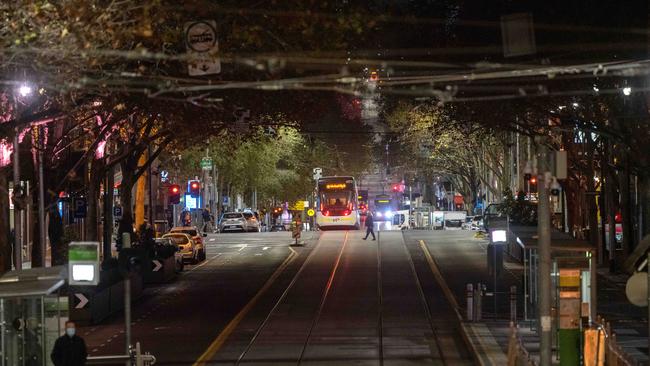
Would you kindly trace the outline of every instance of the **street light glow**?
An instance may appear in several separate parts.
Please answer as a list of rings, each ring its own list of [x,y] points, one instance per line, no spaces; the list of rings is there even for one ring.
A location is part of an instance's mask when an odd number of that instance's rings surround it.
[[[19,92],[22,97],[25,97],[31,94],[32,93],[32,89],[30,86],[26,85],[21,85],[19,88]]]
[[[625,96],[629,96],[630,95],[632,90],[631,87],[624,87],[623,89],[623,93]]]

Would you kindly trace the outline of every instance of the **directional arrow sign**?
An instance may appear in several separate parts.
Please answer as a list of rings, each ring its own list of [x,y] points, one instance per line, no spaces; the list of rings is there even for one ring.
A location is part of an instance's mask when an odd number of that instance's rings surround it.
[[[78,300],[79,298],[79,303],[74,307],[77,309],[81,309],[85,307],[85,306],[89,301],[87,297],[84,294],[80,293],[75,293],[75,296]]]
[[[155,272],[159,271],[162,267],[162,263],[158,260],[153,260],[154,268],[153,267],[152,271]]]

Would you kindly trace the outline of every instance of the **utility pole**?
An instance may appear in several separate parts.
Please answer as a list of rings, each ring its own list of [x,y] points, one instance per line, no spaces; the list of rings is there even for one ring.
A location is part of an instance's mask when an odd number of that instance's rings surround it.
[[[148,194],[149,192],[148,201],[148,208],[149,224],[152,229],[154,228],[154,218],[153,187],[152,168],[153,162],[150,162],[148,168],[147,176],[148,178]],[[151,158],[152,154],[150,143],[147,148],[147,156],[148,160]]]
[[[552,328],[551,305],[551,232],[549,194],[548,187],[550,183],[548,177],[548,156],[547,147],[544,145],[545,141],[542,138],[538,143],[538,160],[539,164],[538,177],[538,231],[539,271],[538,275],[539,281],[539,321],[541,333],[540,338],[540,366],[550,366],[552,363]]]
[[[38,197],[39,201],[38,206],[39,234],[40,256],[41,254],[42,267],[46,267],[46,252],[47,240],[45,218],[45,207],[44,203],[45,199],[44,188],[45,183],[44,178],[43,164],[44,156],[43,151],[45,148],[45,138],[43,135],[45,129],[41,126],[37,127],[38,134],[37,138],[38,150],[38,190],[39,188]]]
[[[103,245],[102,249],[103,253],[103,260],[106,261],[112,257],[111,247],[112,245],[113,219],[113,200],[114,178],[113,167],[108,167],[105,180],[104,189],[104,210]]]
[[[19,136],[19,129],[16,127],[13,145],[13,175],[14,209],[14,266],[16,270],[22,269],[22,239],[21,210],[17,207],[19,206],[15,198],[20,184]],[[18,109],[18,103],[16,100],[14,106],[16,112]],[[16,113],[16,119],[19,119],[19,113]]]

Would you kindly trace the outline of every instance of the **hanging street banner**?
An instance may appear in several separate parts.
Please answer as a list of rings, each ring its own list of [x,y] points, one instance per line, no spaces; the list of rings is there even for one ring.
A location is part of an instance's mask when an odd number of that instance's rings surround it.
[[[216,21],[212,20],[204,20],[200,21],[185,22],[184,29],[186,47],[189,58],[188,63],[188,74],[191,76],[199,76],[215,74],[219,74],[221,70],[220,60],[217,56],[218,52],[218,44],[216,28]]]

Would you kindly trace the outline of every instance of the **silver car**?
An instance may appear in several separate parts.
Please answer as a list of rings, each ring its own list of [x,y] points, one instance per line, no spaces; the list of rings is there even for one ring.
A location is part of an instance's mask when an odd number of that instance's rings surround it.
[[[255,216],[252,212],[227,212],[222,215],[219,224],[219,232],[223,233],[226,232],[240,231],[243,232],[260,232],[260,226],[259,222]]]

